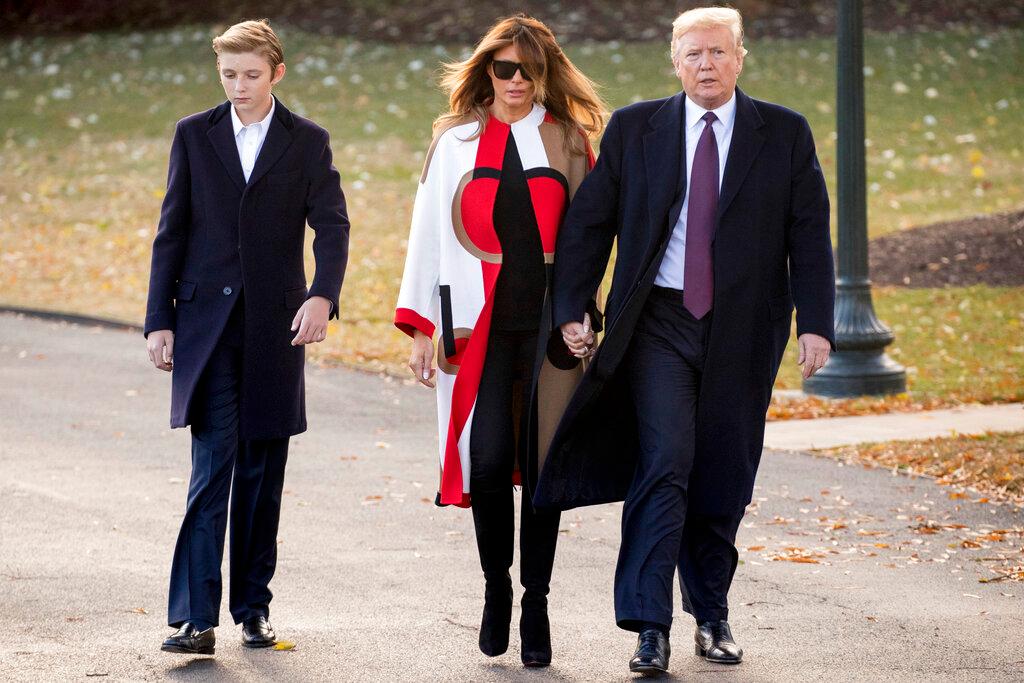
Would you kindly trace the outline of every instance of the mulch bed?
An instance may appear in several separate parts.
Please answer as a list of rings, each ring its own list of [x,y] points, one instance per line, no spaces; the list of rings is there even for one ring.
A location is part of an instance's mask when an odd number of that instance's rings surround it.
[[[1024,211],[1013,213],[974,217],[891,233],[871,241],[869,247],[870,276],[873,284],[924,288],[950,286],[960,287],[981,284],[996,286],[1024,286]]]
[[[137,0],[98,2],[91,0],[38,0],[31,2],[0,0],[0,33],[17,34],[76,32],[117,29],[144,29],[186,24],[233,23],[243,17],[270,17],[273,21],[328,35],[344,35],[372,41],[473,44],[499,16],[525,11],[547,22],[562,41],[585,40],[666,40],[672,20],[680,11],[713,2],[665,2],[657,0],[503,0],[475,3],[451,0],[423,0],[413,3],[402,0],[343,0],[337,3],[323,0],[187,0],[165,3]],[[964,25],[998,27],[1024,25],[1024,5],[1003,0],[873,0],[864,4],[864,28],[877,31],[932,30]],[[797,37],[834,34],[836,10],[835,0],[734,0],[731,4],[744,14],[747,33],[754,40],[765,37]]]

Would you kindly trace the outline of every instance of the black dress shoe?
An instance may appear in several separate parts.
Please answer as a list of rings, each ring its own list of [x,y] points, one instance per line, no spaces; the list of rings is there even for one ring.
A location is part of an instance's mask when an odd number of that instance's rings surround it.
[[[629,663],[630,671],[640,673],[646,676],[657,676],[667,673],[671,649],[667,635],[658,629],[649,628],[643,630],[639,633],[636,651]]]
[[[177,631],[164,641],[161,647],[161,651],[186,654],[213,655],[215,651],[215,639],[214,628],[210,627],[200,632],[192,622],[185,622]]]
[[[242,645],[249,648],[260,648],[272,646],[276,643],[276,636],[267,618],[262,616],[245,619],[242,623]]]
[[[524,607],[521,616],[520,625],[521,647],[521,658],[525,667],[530,668],[545,667],[550,665],[552,656],[549,621],[546,608],[540,608]]]
[[[711,662],[726,664],[737,664],[742,661],[743,651],[734,641],[729,624],[725,620],[701,622],[697,627],[695,634],[695,654],[702,656]]]
[[[481,623],[479,639],[480,650],[487,656],[494,657],[505,653],[508,650],[513,597],[511,579],[488,582],[485,591],[485,603]]]

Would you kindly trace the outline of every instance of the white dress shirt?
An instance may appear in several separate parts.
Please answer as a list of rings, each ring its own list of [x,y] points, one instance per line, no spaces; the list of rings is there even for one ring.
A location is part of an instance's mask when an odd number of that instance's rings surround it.
[[[684,273],[687,215],[693,162],[697,144],[706,124],[701,118],[709,111],[692,102],[687,95],[685,101],[686,181],[686,192],[683,204],[654,284],[658,286],[684,290]],[[718,119],[712,123],[719,154],[719,190],[723,179],[735,121],[736,97],[734,92],[731,98],[719,108],[712,110]]]
[[[263,120],[246,126],[242,124],[233,106],[231,108],[231,116],[236,144],[245,180],[248,182],[257,158],[265,140],[276,106],[276,100],[272,97],[272,105],[268,114]]]

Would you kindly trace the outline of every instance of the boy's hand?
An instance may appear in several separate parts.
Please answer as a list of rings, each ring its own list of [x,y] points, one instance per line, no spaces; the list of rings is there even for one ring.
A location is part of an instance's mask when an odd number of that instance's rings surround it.
[[[147,338],[147,349],[149,357],[151,361],[157,369],[170,372],[173,368],[173,357],[174,335],[173,331],[169,330],[158,330],[150,332]]]
[[[307,299],[298,310],[291,326],[292,331],[298,332],[291,342],[292,346],[322,342],[327,336],[327,324],[332,305],[328,299],[318,296],[314,296]]]

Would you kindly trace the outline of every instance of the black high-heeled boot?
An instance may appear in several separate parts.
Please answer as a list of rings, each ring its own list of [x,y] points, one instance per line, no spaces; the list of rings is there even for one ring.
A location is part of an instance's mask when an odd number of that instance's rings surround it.
[[[521,656],[523,664],[529,668],[550,666],[552,656],[550,626],[547,611],[547,601],[545,596],[537,596],[526,593],[522,601],[522,612],[519,626],[521,641]]]
[[[493,657],[503,654],[507,651],[509,643],[513,593],[510,575],[506,572],[504,576],[494,577],[486,576],[485,603],[481,623],[479,639],[479,648],[485,655]]]

